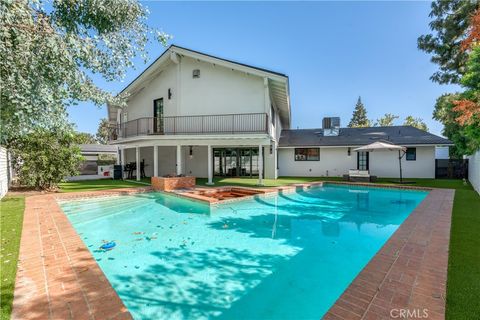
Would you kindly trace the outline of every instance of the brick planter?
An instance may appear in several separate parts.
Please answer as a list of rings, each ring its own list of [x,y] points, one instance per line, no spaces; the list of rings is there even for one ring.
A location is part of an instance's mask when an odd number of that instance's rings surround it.
[[[196,182],[195,177],[191,176],[187,176],[185,177],[152,177],[151,180],[152,186],[154,190],[165,191],[169,191],[177,189],[192,188],[194,187]]]

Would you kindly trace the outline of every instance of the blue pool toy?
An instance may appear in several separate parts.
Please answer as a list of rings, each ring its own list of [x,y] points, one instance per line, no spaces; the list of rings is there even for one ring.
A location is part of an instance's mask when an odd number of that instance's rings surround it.
[[[109,250],[113,249],[116,245],[117,244],[113,241],[109,242],[104,243],[101,247],[100,245],[100,249],[105,250]]]

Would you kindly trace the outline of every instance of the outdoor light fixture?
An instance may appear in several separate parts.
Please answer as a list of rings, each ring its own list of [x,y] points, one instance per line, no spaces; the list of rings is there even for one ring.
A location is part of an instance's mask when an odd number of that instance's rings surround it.
[[[352,148],[348,147],[347,152],[348,156],[351,156],[351,149]]]
[[[168,99],[171,100],[172,96],[172,91],[170,87],[168,90]]]
[[[189,148],[189,156],[191,160],[193,157],[193,148],[191,145]]]
[[[273,154],[273,146],[271,143],[270,146],[269,150],[270,154]]]

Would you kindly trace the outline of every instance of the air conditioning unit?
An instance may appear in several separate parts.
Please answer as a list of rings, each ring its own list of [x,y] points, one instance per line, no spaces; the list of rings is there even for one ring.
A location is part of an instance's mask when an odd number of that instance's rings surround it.
[[[340,117],[324,117],[322,123],[322,128],[324,129],[339,128],[340,126]]]
[[[322,122],[323,134],[325,136],[337,136],[339,135],[340,125],[340,118],[338,117],[324,117]]]

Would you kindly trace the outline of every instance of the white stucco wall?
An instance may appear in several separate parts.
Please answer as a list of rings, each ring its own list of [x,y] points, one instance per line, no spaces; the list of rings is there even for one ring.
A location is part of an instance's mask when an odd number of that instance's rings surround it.
[[[128,101],[126,110],[128,114],[128,121],[144,117],[153,117],[153,101],[160,98],[164,98],[164,116],[173,116],[177,114],[177,106],[176,106],[178,97],[176,93],[177,77],[177,70],[176,65],[170,63],[160,74],[149,83],[144,85],[146,86],[135,95],[131,97]],[[168,88],[172,89],[173,94],[171,100],[168,99]]]
[[[470,182],[476,191],[480,194],[480,151],[479,149],[476,153],[468,157],[469,159],[469,176],[468,178]]]
[[[182,57],[181,62],[180,70],[181,75],[180,82],[180,104],[178,112],[179,115],[227,114],[238,113],[263,113],[268,111],[265,108],[265,91],[263,78],[209,63],[192,59],[188,57]],[[200,78],[192,78],[192,72],[196,69],[200,70]]]
[[[283,148],[279,149],[278,156],[279,176],[341,176],[347,173],[349,169],[357,169],[357,155],[353,150],[348,157],[347,147],[335,147],[333,148],[320,148],[320,161],[294,161],[294,148]],[[406,161],[405,156],[402,160],[403,177],[408,178],[435,178],[435,148],[433,147],[417,147],[417,152],[416,161]],[[379,177],[399,177],[399,172],[398,153],[385,151],[370,152],[369,161],[370,173]]]
[[[278,158],[279,176],[341,176],[347,173],[349,169],[356,168],[356,154],[352,151],[350,156],[347,155],[347,148],[340,147],[338,148],[320,148],[320,161],[294,161],[294,148],[282,148],[278,149]]]
[[[416,147],[416,161],[407,161],[405,156],[402,159],[402,167],[403,177],[408,178],[435,178],[435,147]],[[383,151],[370,152],[370,173],[379,177],[399,177],[399,171],[398,154],[397,152]]]

